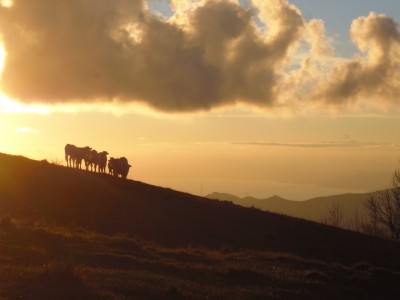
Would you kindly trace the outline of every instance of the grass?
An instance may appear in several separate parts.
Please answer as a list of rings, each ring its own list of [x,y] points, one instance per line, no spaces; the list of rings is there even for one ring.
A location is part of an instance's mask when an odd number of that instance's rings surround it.
[[[366,262],[361,262],[351,265],[346,265],[318,260],[309,260],[292,254],[251,250],[229,251],[197,247],[169,248],[145,241],[141,238],[131,238],[123,234],[105,235],[79,228],[53,227],[41,223],[31,224],[17,220],[10,220],[12,226],[0,228],[0,299],[70,299],[74,298],[85,299],[332,299],[394,299],[400,295],[400,289],[397,285],[400,274],[386,269],[376,267]]]
[[[380,239],[303,220],[211,200],[130,180],[123,180],[113,177],[7,155],[0,154],[0,300],[7,299],[394,299],[400,299],[400,250],[398,242]]]

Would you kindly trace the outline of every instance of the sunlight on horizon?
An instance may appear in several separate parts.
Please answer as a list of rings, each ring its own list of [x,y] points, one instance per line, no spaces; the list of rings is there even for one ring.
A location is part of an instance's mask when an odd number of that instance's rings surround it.
[[[30,113],[44,115],[55,113],[71,114],[92,113],[108,113],[118,117],[129,115],[139,115],[156,119],[175,120],[185,121],[200,118],[244,118],[283,119],[290,119],[294,117],[293,112],[286,109],[277,109],[271,110],[261,107],[238,102],[234,105],[216,107],[210,110],[191,112],[164,112],[156,109],[140,101],[126,103],[118,100],[112,101],[98,101],[90,102],[60,103],[51,105],[34,103],[30,104],[25,103],[14,100],[9,97],[0,91],[0,113]]]
[[[26,105],[13,100],[12,100],[5,95],[1,93],[0,94],[0,113],[33,113],[41,115],[49,114],[51,111],[49,108],[43,105]]]
[[[238,119],[249,118],[276,119],[287,120],[308,117],[325,117],[329,119],[344,118],[398,118],[398,110],[394,108],[384,110],[380,107],[374,107],[370,109],[357,107],[351,108],[347,108],[345,112],[338,113],[337,111],[327,110],[316,108],[312,110],[299,111],[294,108],[269,108],[246,104],[239,101],[236,104],[217,107],[209,110],[190,112],[166,112],[160,111],[140,101],[126,103],[122,101],[97,101],[91,102],[59,103],[50,105],[46,104],[32,103],[28,104],[14,100],[2,93],[0,88],[0,113],[25,113],[42,115],[46,115],[56,113],[70,114],[93,113],[108,113],[118,117],[129,115],[138,115],[158,119],[187,121],[201,118],[219,118]],[[2,66],[0,59],[0,71]],[[2,54],[0,50],[0,58]]]

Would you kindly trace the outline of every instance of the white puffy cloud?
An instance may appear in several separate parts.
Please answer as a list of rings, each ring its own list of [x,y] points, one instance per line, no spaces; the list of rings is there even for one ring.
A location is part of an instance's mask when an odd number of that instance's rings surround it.
[[[314,99],[323,99],[330,103],[344,103],[362,101],[388,101],[397,102],[400,95],[400,33],[397,25],[394,20],[384,15],[379,15],[375,13],[371,13],[366,17],[361,17],[353,21],[351,28],[351,35],[353,42],[360,48],[361,55],[355,58],[340,64],[334,67],[330,76],[317,90],[314,95]]]

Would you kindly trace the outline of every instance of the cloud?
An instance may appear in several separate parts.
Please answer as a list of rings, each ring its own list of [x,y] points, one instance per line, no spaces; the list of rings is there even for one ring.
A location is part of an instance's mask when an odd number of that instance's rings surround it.
[[[341,63],[337,61],[321,19],[306,22],[299,9],[285,0],[252,0],[250,6],[242,7],[237,0],[170,0],[173,15],[169,18],[150,12],[146,0],[71,0],[65,1],[43,0],[14,0],[12,5],[0,6],[0,33],[7,55],[1,79],[1,90],[10,97],[25,103],[42,103],[46,104],[116,102],[142,102],[158,110],[169,112],[209,110],[215,107],[244,103],[265,107],[287,106],[300,107],[320,101],[335,105],[363,99],[373,92],[382,98],[396,99],[399,93],[399,34],[396,23],[386,16],[373,14],[354,20],[351,30],[353,39],[364,56]],[[306,53],[300,61],[295,62],[299,52]]]
[[[172,1],[176,14],[169,21],[152,14],[143,0],[84,0],[55,1],[51,0],[14,0],[12,7],[0,7],[0,31],[5,48],[8,54],[1,81],[1,88],[9,96],[27,103],[36,102],[53,103],[107,101],[142,101],[158,109],[168,111],[183,111],[206,110],[213,107],[240,101],[261,105],[273,105],[275,99],[274,90],[277,80],[277,71],[288,54],[288,50],[298,41],[303,23],[299,11],[284,1],[254,1],[254,10],[244,9],[234,1],[199,1],[194,5],[178,5],[179,1]],[[271,29],[271,33],[261,34],[253,20],[256,8],[262,19]],[[267,2],[274,5],[273,11],[269,12]],[[186,14],[186,23],[182,16],[175,22],[181,14]]]
[[[353,21],[351,28],[351,36],[353,41],[358,47],[362,55],[344,63],[340,64],[334,68],[330,77],[324,82],[320,86],[314,95],[314,99],[323,99],[329,103],[344,103],[353,102],[365,99],[371,100],[371,94],[374,101],[381,100],[387,100],[397,102],[400,95],[400,34],[397,23],[392,19],[384,15],[379,15],[372,12],[366,17],[361,17]]]
[[[17,128],[16,131],[18,133],[33,134],[37,134],[39,130],[27,127],[19,127],[21,128]]]
[[[280,147],[303,148],[344,148],[342,147],[349,148],[396,148],[400,147],[400,145],[383,143],[369,142],[363,142],[351,140],[345,141],[337,141],[339,142],[334,141],[311,143],[286,143],[264,142],[251,142],[231,143],[237,145],[263,146],[270,147]]]

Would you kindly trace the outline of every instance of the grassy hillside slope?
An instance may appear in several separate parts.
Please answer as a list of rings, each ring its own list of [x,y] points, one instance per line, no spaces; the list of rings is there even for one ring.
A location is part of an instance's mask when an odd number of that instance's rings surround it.
[[[169,248],[124,235],[103,235],[96,232],[62,227],[56,227],[40,223],[8,222],[4,219],[0,223],[0,299],[31,299],[35,300],[58,299],[184,299],[271,299],[275,300],[300,299],[364,299],[399,299],[400,291],[398,284],[400,273],[364,261],[348,265],[339,264],[335,262],[303,258],[299,256],[285,253],[255,250],[214,250],[201,247],[191,247]]]
[[[44,299],[63,298],[59,291],[67,290],[84,299],[127,299],[178,299],[182,297],[192,299],[258,299],[319,299],[329,290],[333,289],[326,299],[347,299],[340,294],[372,299],[379,294],[394,300],[399,294],[400,248],[398,243],[330,227],[304,220],[235,205],[231,203],[207,199],[130,180],[124,180],[103,174],[95,174],[16,156],[0,154],[0,279],[0,299],[17,298]],[[76,298],[76,295],[64,294],[64,299]],[[372,286],[372,294],[361,289]]]
[[[3,213],[25,220],[39,220],[50,224],[78,226],[103,233],[126,233],[132,236],[138,236],[168,246],[177,246],[198,245],[218,248],[225,247],[266,249],[289,252],[316,257],[332,256],[344,261],[353,259],[357,253],[357,259],[367,258],[381,261],[396,244],[389,241],[377,241],[371,237],[318,224],[303,220],[234,205],[230,203],[211,200],[130,180],[124,180],[103,174],[94,174],[89,172],[67,168],[25,158],[0,155],[0,208]],[[375,255],[365,249],[373,249],[377,252],[381,251],[382,257]],[[375,249],[376,244],[380,245]]]

